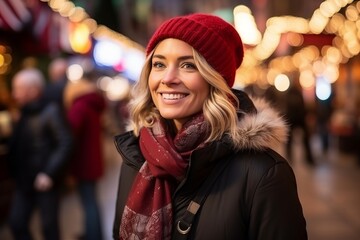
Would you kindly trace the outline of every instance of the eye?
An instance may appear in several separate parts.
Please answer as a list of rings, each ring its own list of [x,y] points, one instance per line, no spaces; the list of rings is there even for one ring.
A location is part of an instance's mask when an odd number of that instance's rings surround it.
[[[195,64],[190,62],[185,62],[180,66],[183,68],[191,70],[197,70],[197,68]]]
[[[162,63],[163,62],[158,61],[156,61],[152,63],[152,67],[155,68],[162,68],[166,66]]]

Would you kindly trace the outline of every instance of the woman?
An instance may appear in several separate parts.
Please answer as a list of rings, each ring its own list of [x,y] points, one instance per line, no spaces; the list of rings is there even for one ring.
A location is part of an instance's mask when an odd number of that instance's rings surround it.
[[[104,164],[102,144],[102,117],[106,107],[106,103],[104,98],[101,93],[97,90],[96,86],[93,82],[93,72],[86,72],[83,78],[75,82],[69,82],[64,89],[64,104],[66,111],[67,119],[74,138],[74,144],[70,164],[70,175],[74,180],[79,192],[80,198],[84,212],[84,233],[80,236],[86,240],[102,240],[101,214],[98,201],[96,194],[96,187],[98,182],[103,175],[104,171]]]
[[[138,83],[134,90],[134,97],[131,103],[130,109],[134,130],[116,137],[115,144],[123,159],[120,177],[114,227],[114,239],[287,239],[307,239],[306,226],[297,192],[297,188],[293,172],[287,161],[270,148],[286,139],[286,126],[281,118],[263,102],[259,101],[259,105],[255,107],[252,101],[241,91],[231,89],[234,82],[236,69],[240,66],[243,58],[243,49],[241,40],[237,32],[230,24],[215,16],[204,14],[194,14],[172,18],[162,24],[152,37],[147,47],[147,59]]]

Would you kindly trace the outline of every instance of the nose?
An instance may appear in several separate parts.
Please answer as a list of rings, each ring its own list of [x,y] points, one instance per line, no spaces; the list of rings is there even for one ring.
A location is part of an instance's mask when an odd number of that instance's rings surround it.
[[[174,84],[179,83],[178,72],[176,67],[168,67],[165,72],[161,81],[162,84]]]

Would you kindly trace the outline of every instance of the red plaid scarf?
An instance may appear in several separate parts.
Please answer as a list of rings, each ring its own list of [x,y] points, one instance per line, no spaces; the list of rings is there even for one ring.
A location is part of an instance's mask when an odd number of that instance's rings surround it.
[[[158,121],[152,129],[144,128],[140,130],[140,148],[146,160],[135,179],[126,204],[122,217],[120,229],[120,239],[139,239],[154,240],[171,239],[172,223],[173,219],[172,206],[172,195],[178,184],[185,176],[189,158],[192,151],[202,145],[207,136],[206,126],[203,115],[199,114],[188,121],[173,139],[167,132],[164,123]]]

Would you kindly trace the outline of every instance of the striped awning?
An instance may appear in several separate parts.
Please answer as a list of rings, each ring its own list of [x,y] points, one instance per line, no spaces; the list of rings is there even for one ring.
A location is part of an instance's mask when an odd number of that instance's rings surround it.
[[[26,24],[28,24],[31,20],[31,13],[29,9],[27,7],[24,1],[25,0],[0,0],[0,28],[4,30],[15,31],[17,32],[22,30]]]

